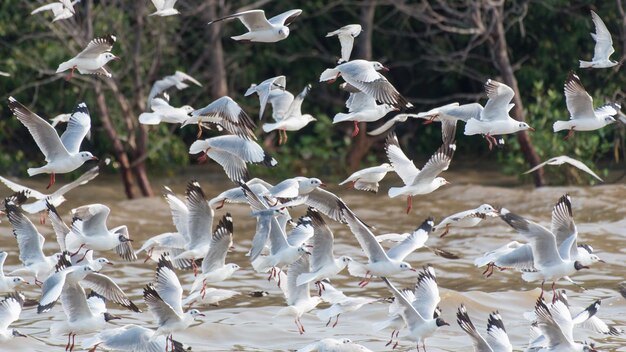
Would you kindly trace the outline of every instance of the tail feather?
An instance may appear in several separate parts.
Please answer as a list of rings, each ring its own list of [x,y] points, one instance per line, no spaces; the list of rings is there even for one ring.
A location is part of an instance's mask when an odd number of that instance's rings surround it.
[[[593,63],[588,61],[579,60],[580,68],[589,68],[593,67]]]
[[[388,195],[390,198],[394,198],[400,196],[403,192],[403,187],[391,187],[388,191]]]
[[[67,70],[71,68],[72,68],[71,60],[64,62],[60,64],[56,71],[56,73],[59,73]]]
[[[342,113],[338,113],[334,116],[333,120],[333,124],[340,123],[338,122],[350,121],[349,119],[354,115],[350,114]]]
[[[155,113],[151,113],[148,112],[140,114],[139,118],[139,122],[142,124],[151,125],[158,125],[161,121],[161,116]]]
[[[482,134],[483,132],[480,127],[480,121],[476,119],[472,118],[466,122],[464,133],[466,135],[471,135]]]
[[[348,270],[350,274],[351,275],[357,277],[365,277],[368,271],[364,264],[355,261],[351,261],[348,265]]]
[[[563,130],[567,130],[570,128],[569,125],[569,121],[555,121],[553,125],[553,131],[556,132]]]
[[[303,273],[298,276],[296,281],[296,285],[299,286],[310,282],[316,279],[317,273],[315,272],[312,272],[308,273]]]
[[[278,129],[278,123],[267,123],[263,124],[262,128],[264,132],[268,133],[277,129]]]
[[[257,85],[255,84],[251,84],[250,88],[245,92],[244,96],[248,96],[256,92],[256,89]]]

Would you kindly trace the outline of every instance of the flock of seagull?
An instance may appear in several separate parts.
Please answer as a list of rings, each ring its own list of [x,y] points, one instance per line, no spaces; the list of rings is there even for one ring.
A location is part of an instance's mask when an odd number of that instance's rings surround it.
[[[179,71],[153,83],[146,112],[138,118],[142,124],[168,123],[198,126],[198,139],[189,147],[189,153],[218,162],[235,186],[210,199],[196,180],[188,183],[184,199],[165,186],[164,193],[176,231],[151,237],[136,251],[126,225],[108,228],[109,207],[98,203],[71,209],[72,220],[68,226],[57,211],[69,191],[98,177],[98,165],[49,195],[0,177],[0,181],[16,193],[4,199],[4,210],[13,229],[23,267],[5,275],[2,268],[8,252],[0,252],[0,292],[8,293],[0,303],[0,341],[26,336],[9,326],[18,319],[26,298],[18,290],[30,281],[38,285],[37,314],[52,312],[59,299],[67,319],[50,326],[51,335],[67,335],[66,351],[74,350],[77,335],[93,334],[81,342],[83,348],[134,351],[184,351],[187,347],[172,336],[205,316],[201,309],[184,310],[184,306],[206,306],[233,297],[237,292],[210,287],[215,283],[229,279],[245,264],[226,263],[233,240],[233,218],[229,212],[216,219],[215,211],[234,203],[248,204],[257,223],[248,254],[251,268],[274,279],[285,295],[287,305],[276,313],[292,317],[300,334],[306,333],[300,318],[324,302],[328,307],[314,311],[319,319],[335,327],[341,316],[383,299],[347,296],[330,282],[346,268],[350,275],[360,278],[359,287],[365,287],[372,280],[382,279],[394,297],[387,321],[373,322],[376,329],[391,329],[390,349],[406,339],[426,352],[426,339],[449,324],[441,316],[435,267],[413,268],[406,258],[417,249],[424,246],[430,234],[444,236],[455,228],[479,226],[486,217],[500,218],[527,239],[527,243],[512,242],[484,254],[474,262],[489,277],[496,270],[517,270],[525,281],[541,283],[542,290],[529,323],[530,339],[526,351],[595,351],[595,346],[575,341],[574,326],[586,323],[602,334],[617,335],[623,332],[597,318],[600,300],[584,308],[570,307],[565,292],[554,287],[561,278],[578,285],[569,277],[601,260],[587,244],[579,243],[569,194],[563,195],[554,206],[550,229],[506,209],[486,204],[449,216],[437,223],[429,216],[412,233],[374,235],[374,228],[354,213],[341,198],[325,189],[321,179],[298,176],[273,184],[251,177],[246,164],[260,164],[270,168],[279,163],[256,142],[254,121],[231,97],[221,97],[201,109],[171,106],[166,90],[187,88],[189,84],[202,85],[192,77]],[[431,193],[450,182],[438,175],[448,169],[456,149],[455,133],[458,120],[465,122],[465,135],[483,135],[491,147],[503,145],[502,135],[534,129],[510,117],[513,89],[490,78],[485,85],[486,105],[453,103],[418,114],[400,113],[369,134],[381,134],[409,118],[425,119],[425,123],[442,122],[442,145],[420,170],[407,156],[393,131],[387,134],[385,149],[389,163],[357,171],[340,184],[356,190],[376,193],[386,173],[395,172],[404,184],[388,189],[388,197],[407,197],[407,213],[411,212],[413,196]],[[356,136],[359,122],[376,122],[391,112],[413,107],[380,72],[388,70],[382,63],[350,58],[354,39],[361,31],[361,25],[351,24],[327,34],[340,38],[341,54],[337,66],[321,73],[320,82],[332,83],[340,77],[346,82],[340,87],[348,92],[347,112],[336,114],[333,123],[353,121]],[[49,189],[55,184],[55,174],[72,172],[96,156],[79,148],[92,127],[87,105],[80,102],[72,113],[57,116],[52,125],[10,96],[7,105],[28,131],[45,157],[45,166],[27,169],[29,176],[50,173]],[[142,312],[110,275],[101,272],[111,261],[94,255],[112,251],[129,263],[143,255],[156,263],[155,278],[144,286],[143,298],[157,328],[152,329],[132,324],[108,329],[107,322],[120,318],[107,312],[106,303],[112,302],[134,312]],[[278,76],[250,86],[244,96],[259,95],[261,119],[269,101],[275,122],[262,125],[263,132],[279,131],[279,144],[288,143],[287,131],[298,131],[316,118],[301,112],[302,103],[312,86],[308,85],[296,96],[286,90],[286,76]],[[564,89],[570,120],[554,122],[554,131],[567,130],[566,140],[576,131],[593,131],[615,122],[620,107],[612,102],[595,109],[577,74],[569,74]],[[272,43],[289,37],[289,24],[303,12],[297,8],[267,19],[263,10],[249,10],[212,21],[238,19],[249,30],[233,40]],[[118,58],[111,52],[117,37],[110,35],[94,38],[81,53],[59,65],[57,72],[69,71],[68,80],[75,72],[112,77],[104,65]],[[465,306],[458,307],[457,320],[477,352],[513,351],[499,312],[490,313],[485,338],[477,331]],[[613,52],[611,36],[600,18],[592,11],[596,45],[593,60],[580,62],[580,68],[605,68],[618,64],[608,58]],[[367,258],[367,263],[335,254],[334,237],[327,220],[347,225]],[[300,351],[369,351],[365,347],[346,339],[329,338],[304,347]],[[58,252],[47,256],[42,249],[45,239],[25,214],[40,214],[42,225],[48,218],[55,232]],[[76,2],[62,0],[32,11],[52,10],[55,22],[73,16]],[[415,271],[418,278],[413,289],[397,289],[393,277]],[[544,162],[549,165],[569,163],[602,181],[589,167],[565,155]],[[176,15],[175,0],[153,0],[158,16]],[[177,274],[184,270],[193,271],[194,280],[186,297]],[[290,209],[306,208],[306,215],[292,220]],[[218,136],[200,139],[207,128],[222,133]],[[68,126],[60,137],[53,126],[66,122]],[[551,284],[552,298],[544,299],[544,283]],[[436,255],[452,258],[453,254],[431,248]],[[392,244],[387,251],[381,243]]]

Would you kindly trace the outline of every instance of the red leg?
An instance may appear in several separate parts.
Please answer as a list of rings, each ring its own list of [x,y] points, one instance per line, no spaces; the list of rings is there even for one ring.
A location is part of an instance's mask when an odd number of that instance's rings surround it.
[[[574,130],[575,126],[572,126],[568,132],[568,133],[564,139],[564,140],[568,140],[570,138],[574,135]]]
[[[223,199],[218,207],[216,207],[216,209],[220,209],[224,207],[225,203],[225,199]]]
[[[445,228],[444,232],[440,235],[440,238],[442,238],[446,235],[448,234],[449,230],[449,225],[446,225]]]
[[[202,127],[200,121],[198,121],[198,128],[197,139],[200,139],[202,135]]]
[[[339,313],[336,317],[336,321],[335,322],[332,326],[333,328],[336,327],[337,323],[338,324],[339,315],[340,315]]]
[[[152,247],[148,250],[147,255],[147,256],[143,263],[145,263],[150,259],[151,259],[154,247]]]
[[[493,148],[492,137],[488,134],[486,135],[485,136],[485,137],[488,143],[489,148],[490,152]]]
[[[76,65],[74,66],[73,66],[69,74],[66,78],[66,81],[70,81],[73,76],[74,70],[76,69]]]
[[[71,337],[72,333],[70,332],[68,335],[68,339],[65,350],[68,351],[69,351],[71,344]]]
[[[50,175],[50,180],[48,186],[45,188],[48,189],[53,185],[54,185],[55,181],[55,174],[53,171]]]
[[[358,121],[354,121],[354,129],[352,135],[352,137],[356,137],[359,133],[360,129],[359,131],[358,123],[359,123]]]
[[[412,197],[410,194],[407,198],[407,206],[406,213],[409,214],[409,213],[412,208]]]
[[[70,352],[72,351],[75,345],[75,339],[76,333],[75,333],[73,334],[72,335],[72,343],[70,347]]]
[[[192,258],[192,268],[194,273],[194,277],[197,276],[198,272],[198,267],[195,261],[195,258]]]
[[[288,139],[288,136],[286,130],[283,130],[284,138],[284,139],[283,143],[287,143]]]
[[[203,285],[201,291],[202,299],[206,298],[205,297],[206,291],[206,279],[203,280]]]
[[[70,254],[70,256],[74,256],[78,254],[85,245],[86,244],[81,244],[76,252]]]

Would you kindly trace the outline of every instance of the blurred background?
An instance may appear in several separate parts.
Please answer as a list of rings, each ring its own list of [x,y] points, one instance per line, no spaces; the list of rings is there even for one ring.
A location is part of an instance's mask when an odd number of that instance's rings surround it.
[[[589,10],[597,11],[612,33],[616,52],[612,58],[623,63],[626,51],[626,4],[621,0],[594,1],[584,0],[515,0],[411,1],[389,0],[347,1],[179,1],[176,6],[182,15],[167,17],[147,17],[155,10],[150,1],[113,0],[109,1],[81,0],[73,17],[50,24],[52,14],[28,14],[46,1],[5,0],[0,3],[0,70],[11,74],[0,79],[0,174],[26,177],[26,167],[43,164],[43,157],[26,129],[13,117],[5,102],[11,95],[44,118],[71,112],[79,102],[86,101],[91,113],[93,138],[82,146],[99,157],[112,156],[115,167],[109,171],[120,175],[128,198],[153,195],[150,176],[176,176],[198,161],[186,151],[196,137],[197,128],[167,125],[141,126],[136,118],[146,110],[147,96],[153,82],[180,69],[199,80],[204,86],[170,92],[172,106],[190,105],[199,109],[225,94],[233,98],[258,122],[258,97],[242,97],[249,85],[277,75],[287,75],[287,89],[296,95],[308,82],[314,86],[303,105],[303,113],[311,113],[318,121],[291,135],[287,144],[278,147],[276,134],[265,135],[258,127],[259,142],[280,162],[276,169],[253,168],[252,176],[288,177],[296,174],[316,176],[328,181],[337,181],[356,169],[385,162],[384,136],[370,137],[363,133],[352,139],[352,123],[332,125],[332,117],[343,110],[347,94],[336,85],[318,84],[319,75],[325,68],[334,67],[341,50],[337,38],[325,38],[326,33],[350,23],[360,23],[365,30],[356,40],[352,58],[376,59],[391,69],[385,76],[415,105],[414,113],[452,102],[486,102],[483,86],[488,77],[509,84],[518,93],[512,115],[529,123],[537,132],[507,136],[505,148],[489,152],[483,138],[462,136],[462,127],[457,131],[458,149],[450,169],[458,172],[478,168],[517,177],[516,182],[539,185],[588,184],[595,181],[571,167],[546,168],[544,174],[520,176],[529,167],[529,160],[544,160],[564,153],[588,164],[609,182],[620,182],[624,174],[624,126],[618,123],[594,132],[580,132],[567,142],[562,140],[566,133],[553,134],[553,121],[568,118],[562,86],[570,70],[576,71],[597,107],[609,101],[623,102],[625,76],[616,69],[577,70],[579,59],[592,59],[594,43],[589,33],[594,31]],[[226,21],[207,26],[210,20],[255,7],[264,9],[268,18],[295,7],[304,11],[290,27],[291,33],[287,39],[273,44],[239,44],[228,37],[246,32],[240,21]],[[118,38],[111,52],[122,58],[107,65],[114,78],[77,75],[68,83],[65,74],[54,74],[58,64],[76,55],[93,37],[112,33]],[[439,124],[427,126],[412,120],[396,128],[405,152],[418,163],[424,162],[441,143]],[[369,131],[393,116],[393,112],[378,123],[368,125]]]

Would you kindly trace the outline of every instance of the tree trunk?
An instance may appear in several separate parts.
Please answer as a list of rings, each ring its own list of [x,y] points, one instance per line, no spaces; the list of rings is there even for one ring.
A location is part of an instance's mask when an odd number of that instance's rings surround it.
[[[495,29],[491,36],[495,44],[492,47],[497,66],[505,84],[512,88],[515,93],[513,100],[514,105],[512,117],[520,121],[525,121],[522,101],[517,81],[508,54],[508,48],[506,40],[506,34],[503,23],[502,9],[502,5],[493,8],[493,14],[495,17]],[[516,134],[524,157],[531,167],[538,165],[541,161],[534,148],[527,132],[523,131]],[[534,182],[536,187],[540,187],[544,185],[544,173],[542,168],[533,173]]]
[[[113,145],[113,151],[122,171],[121,174],[126,196],[130,199],[135,198],[133,175],[132,176],[131,168],[128,156],[118,134],[113,125],[106,101],[105,95],[99,82],[95,84],[96,99],[100,112],[100,118],[102,125]]]
[[[361,8],[361,15],[360,21],[364,31],[358,36],[357,55],[360,59],[371,60],[373,55],[372,48],[372,35],[374,23],[374,18],[377,0],[369,0],[364,3]],[[369,152],[372,145],[372,141],[366,132],[367,127],[365,122],[360,122],[359,127],[360,131],[359,135],[353,138],[353,143],[351,149],[348,154],[348,167],[351,172],[357,170],[360,166],[361,162]]]
[[[211,48],[209,60],[210,75],[211,79],[210,85],[211,95],[215,98],[217,98],[228,95],[228,91],[227,78],[225,68],[223,47],[221,39],[221,28],[222,24],[218,22],[207,27],[209,38],[208,46]],[[218,18],[217,5],[218,7],[217,0],[211,0],[208,9],[208,15],[213,19]]]

